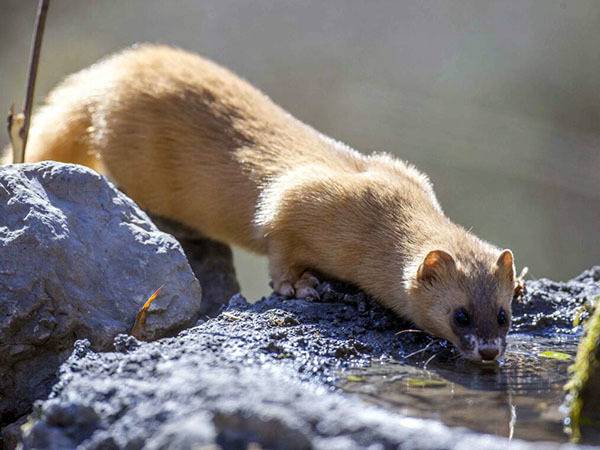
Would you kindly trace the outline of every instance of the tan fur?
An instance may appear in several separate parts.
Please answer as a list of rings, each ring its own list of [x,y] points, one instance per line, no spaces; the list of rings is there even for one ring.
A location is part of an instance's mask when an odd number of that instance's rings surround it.
[[[385,154],[363,155],[298,121],[245,81],[216,64],[191,53],[165,46],[143,45],[120,52],[69,78],[55,89],[33,121],[27,156],[28,162],[49,159],[79,163],[103,170],[144,208],[179,221],[215,239],[268,255],[275,289],[290,294],[310,293],[315,280],[305,271],[314,270],[355,283],[389,307],[433,333],[456,341],[448,327],[448,315],[458,305],[465,303],[469,282],[478,283],[477,277],[493,276],[500,251],[452,223],[442,212],[427,177],[410,166]],[[435,289],[428,289],[416,273],[430,250],[444,249],[455,262],[455,270],[442,277]],[[509,307],[510,297],[504,292],[484,301]]]

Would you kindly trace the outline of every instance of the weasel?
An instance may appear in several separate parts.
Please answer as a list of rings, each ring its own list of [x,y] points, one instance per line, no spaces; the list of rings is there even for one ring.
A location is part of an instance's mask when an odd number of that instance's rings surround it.
[[[48,97],[45,105],[33,116],[26,161],[53,160],[83,164],[105,173],[146,210],[181,222],[216,240],[268,255],[272,285],[276,292],[287,297],[308,298],[317,296],[315,272],[353,283],[392,310],[428,332],[451,341],[467,359],[492,361],[503,354],[510,322],[515,273],[512,253],[485,242],[450,220],[441,209],[428,178],[412,166],[382,152],[364,155],[322,134],[290,115],[256,88],[223,67],[194,54],[173,47],[145,44],[126,49],[66,78]]]

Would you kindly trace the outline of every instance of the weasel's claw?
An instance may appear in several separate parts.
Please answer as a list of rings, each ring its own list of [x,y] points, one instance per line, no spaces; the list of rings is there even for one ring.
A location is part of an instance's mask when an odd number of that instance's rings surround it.
[[[304,287],[297,290],[297,292],[296,297],[300,299],[314,300],[318,300],[319,298],[319,294],[314,288],[310,287]]]
[[[319,300],[319,294],[315,288],[319,285],[319,281],[314,275],[309,272],[304,272],[300,278],[294,285],[296,293],[296,297],[302,299],[306,299]]]
[[[276,292],[280,295],[287,298],[291,298],[295,296],[295,292],[294,288],[290,282],[282,282],[278,289],[276,289]]]
[[[303,272],[301,276],[294,282],[290,281],[289,275],[282,279],[285,281],[272,281],[271,284],[277,294],[287,298],[309,299],[318,300],[319,298],[319,294],[315,288],[319,285],[319,280],[309,272]]]

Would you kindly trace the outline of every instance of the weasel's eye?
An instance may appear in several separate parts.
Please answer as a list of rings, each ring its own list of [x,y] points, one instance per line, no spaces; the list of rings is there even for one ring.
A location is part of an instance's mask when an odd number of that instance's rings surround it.
[[[456,310],[454,314],[454,319],[457,325],[461,327],[465,327],[469,326],[470,322],[470,318],[468,312],[463,308],[459,308],[461,309]]]
[[[507,317],[505,310],[501,308],[499,312],[497,317],[497,321],[499,326],[505,326],[508,320]]]

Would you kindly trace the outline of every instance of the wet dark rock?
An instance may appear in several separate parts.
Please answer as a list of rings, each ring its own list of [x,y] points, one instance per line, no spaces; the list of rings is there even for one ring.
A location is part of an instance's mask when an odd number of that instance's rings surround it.
[[[324,449],[381,448],[507,448],[507,440],[456,428],[449,428],[435,421],[407,418],[392,409],[368,403],[358,397],[334,390],[335,382],[345,369],[367,366],[377,361],[399,362],[430,345],[429,350],[452,352],[442,341],[432,339],[423,333],[396,333],[410,327],[352,288],[324,282],[320,287],[322,301],[286,300],[274,295],[250,305],[240,294],[233,297],[228,306],[219,316],[172,337],[149,343],[134,342],[119,336],[114,343],[119,352],[97,353],[85,342],[78,342],[75,351],[61,369],[59,380],[48,400],[37,405],[24,440],[24,448],[183,448],[215,444],[225,448],[246,448],[251,442],[265,448],[320,448]],[[571,295],[582,305],[599,287],[593,276],[585,276],[561,285],[560,293],[572,289]],[[551,302],[547,309],[552,319],[532,329],[563,328],[577,307],[567,300],[567,307]],[[522,303],[540,308],[540,296],[551,291],[543,281],[527,293]],[[536,444],[512,440],[511,448],[535,448]],[[524,305],[518,314],[530,314]],[[557,448],[558,444],[544,444],[544,448]]]
[[[589,317],[590,305],[600,294],[600,266],[596,266],[585,271],[575,278],[567,282],[557,282],[546,279],[526,281],[526,295],[521,299],[513,302],[513,316],[512,330],[522,332],[564,332],[568,333],[573,331],[575,319],[582,323]]]
[[[23,427],[25,427],[28,422],[28,415],[24,415],[14,422],[2,428],[0,444],[0,448],[3,448],[7,450],[11,450],[16,448],[21,441],[23,437]]]
[[[112,347],[114,337],[131,329],[137,312],[150,294],[161,285],[165,285],[160,295],[150,308],[145,328],[149,338],[158,338],[170,335],[195,323],[200,316],[200,287],[179,244],[173,237],[158,230],[144,212],[97,173],[79,166],[46,162],[40,164],[8,165],[0,169],[0,425],[10,422],[29,410],[34,399],[46,397],[56,378],[56,370],[72,351],[74,340],[88,338],[96,350],[107,350]]]

